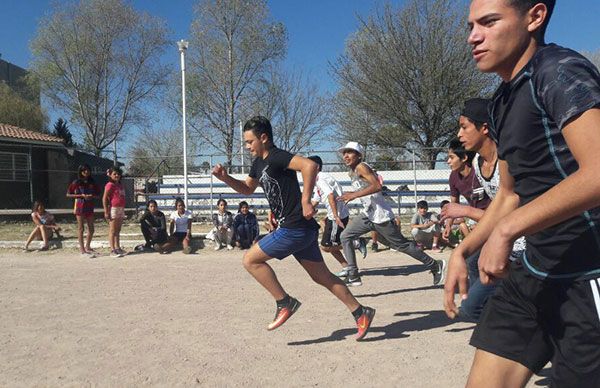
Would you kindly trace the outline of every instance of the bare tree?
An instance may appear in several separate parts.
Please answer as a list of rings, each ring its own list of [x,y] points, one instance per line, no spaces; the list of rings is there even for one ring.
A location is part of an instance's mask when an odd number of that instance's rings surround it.
[[[167,44],[167,29],[163,21],[147,14],[138,12],[121,0],[83,0],[79,2],[56,3],[51,14],[40,21],[37,34],[31,44],[34,59],[32,69],[39,80],[42,91],[57,107],[70,114],[72,123],[82,126],[85,130],[84,143],[91,145],[97,155],[115,140],[126,124],[133,125],[142,123],[144,119],[143,104],[164,84],[168,72],[166,67],[161,65],[160,58]]]
[[[330,131],[331,120],[330,116],[331,108],[331,101],[322,94],[317,85],[299,71],[292,73],[284,73],[273,69],[268,80],[263,80],[263,88],[257,89],[260,93],[253,97],[255,102],[251,108],[254,113],[248,112],[250,114],[260,114],[270,119],[274,129],[274,141],[280,147],[294,153],[300,152],[323,140]]]
[[[493,85],[492,78],[479,72],[475,67],[467,44],[466,9],[463,3],[457,0],[412,0],[403,8],[395,11],[389,3],[366,20],[360,20],[361,27],[347,42],[345,53],[331,67],[340,87],[335,99],[337,124],[342,136],[381,146],[418,148],[424,159],[435,160],[439,150],[456,132],[458,116],[463,102],[466,98],[484,95],[492,91]]]
[[[286,31],[282,24],[271,21],[266,1],[262,0],[201,0],[196,9],[190,42],[188,74],[189,108],[191,116],[190,125],[203,140],[225,154],[228,166],[232,165],[235,146],[234,140],[239,121],[246,117],[242,113],[242,105],[247,113],[256,102],[253,97],[260,93],[256,90],[265,86],[264,81],[269,68],[285,56],[287,42]]]
[[[136,176],[146,176],[152,173],[161,164],[159,173],[168,173],[181,174],[183,170],[182,136],[180,128],[166,129],[149,129],[147,128],[142,130],[136,144],[131,147],[127,153],[132,157],[128,164],[128,174]],[[188,143],[188,155],[193,155],[196,150],[196,146],[194,142]]]

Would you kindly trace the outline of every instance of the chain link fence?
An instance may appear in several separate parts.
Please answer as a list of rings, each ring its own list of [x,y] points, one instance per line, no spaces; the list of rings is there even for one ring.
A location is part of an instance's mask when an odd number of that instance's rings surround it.
[[[424,159],[416,152],[404,149],[387,150],[368,150],[366,160],[383,179],[384,194],[399,216],[400,215],[414,212],[417,200],[427,200],[432,210],[439,210],[440,202],[450,198],[448,180],[450,172],[445,162],[446,149],[429,150],[428,154],[438,156],[434,159]],[[211,175],[212,168],[218,164],[225,164],[233,177],[244,180],[250,170],[251,158],[245,154],[243,165],[238,154],[232,163],[228,165],[226,155],[220,154],[192,156],[188,161],[188,180],[187,184],[188,206],[199,218],[209,217],[215,210],[218,199],[226,199],[230,209],[235,212],[240,201],[247,201],[256,213],[262,216],[268,209],[268,204],[260,188],[251,196],[237,193]],[[159,173],[144,177],[135,177],[135,200],[141,208],[148,199],[155,199],[163,210],[173,209],[175,199],[179,197],[184,198],[185,192],[183,177],[183,168],[178,171],[170,170],[168,174]],[[345,191],[352,190],[347,166],[343,163],[340,152],[328,150],[323,151],[315,150],[303,154],[304,156],[317,155],[323,159],[323,172],[331,175],[340,183]],[[356,213],[359,209],[359,200],[350,204]]]

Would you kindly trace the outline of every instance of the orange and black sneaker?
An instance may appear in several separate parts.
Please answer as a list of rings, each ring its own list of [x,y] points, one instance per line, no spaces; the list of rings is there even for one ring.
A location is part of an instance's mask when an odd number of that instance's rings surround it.
[[[297,311],[301,304],[296,298],[290,297],[290,303],[286,306],[277,307],[275,317],[273,322],[268,325],[268,330],[274,330],[282,325]]]
[[[363,309],[363,313],[356,321],[358,330],[355,338],[358,341],[362,340],[367,334],[369,330],[375,314],[376,310],[372,308],[364,306]]]

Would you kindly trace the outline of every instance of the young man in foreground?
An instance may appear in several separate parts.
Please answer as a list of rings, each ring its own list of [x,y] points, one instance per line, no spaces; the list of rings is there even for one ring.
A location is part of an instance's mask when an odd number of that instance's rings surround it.
[[[468,39],[476,64],[481,71],[497,73],[504,82],[496,92],[490,107],[491,131],[498,144],[500,182],[498,193],[475,229],[453,253],[445,289],[445,306],[448,314],[455,315],[454,290],[457,284],[461,295],[465,295],[467,279],[464,259],[483,245],[479,261],[480,280],[484,285],[504,277],[496,293],[489,300],[470,342],[477,348],[467,385],[471,387],[521,387],[548,362],[552,360],[552,385],[563,387],[600,387],[600,208],[600,159],[600,73],[590,62],[574,51],[544,42],[544,32],[554,6],[554,0],[473,0],[470,7],[469,24],[471,31]],[[524,234],[527,239],[526,249],[521,259],[510,264],[508,259],[514,239]]]
[[[267,261],[273,258],[282,259],[292,254],[316,283],[322,285],[343,302],[352,313],[358,327],[357,340],[361,340],[367,334],[375,314],[375,309],[360,305],[343,282],[329,271],[325,264],[317,242],[319,226],[313,217],[315,211],[310,201],[318,169],[317,165],[308,159],[277,148],[273,143],[272,127],[268,119],[261,116],[256,116],[245,123],[243,130],[246,147],[255,158],[248,177],[243,181],[230,177],[222,165],[215,166],[213,174],[239,193],[251,195],[260,184],[279,225],[278,229],[263,238],[245,253],[243,263],[246,270],[275,298],[277,307],[274,321],[268,325],[268,330],[276,329],[300,308],[300,302],[285,292]],[[304,191],[300,191],[296,171],[301,172],[304,184]]]

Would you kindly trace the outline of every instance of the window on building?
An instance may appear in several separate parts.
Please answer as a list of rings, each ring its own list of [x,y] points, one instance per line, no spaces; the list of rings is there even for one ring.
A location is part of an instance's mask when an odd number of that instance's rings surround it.
[[[5,181],[17,181],[28,182],[30,179],[30,166],[29,155],[24,153],[18,153],[0,152],[0,180]]]

